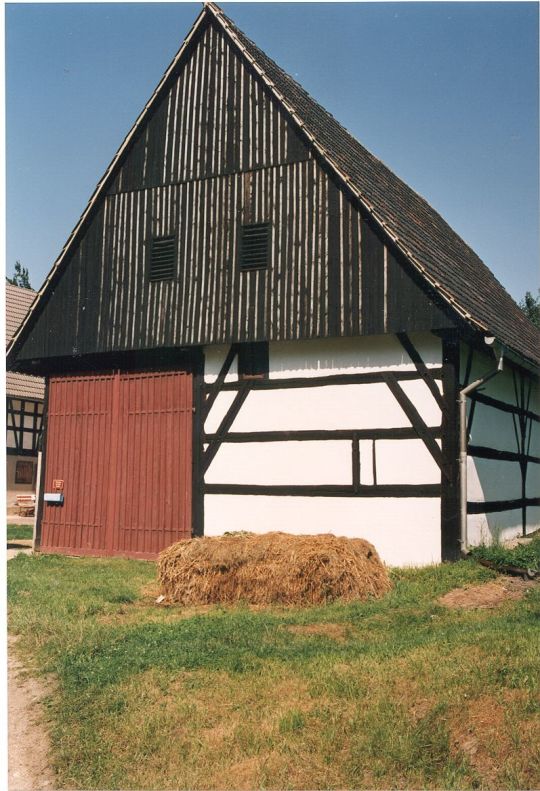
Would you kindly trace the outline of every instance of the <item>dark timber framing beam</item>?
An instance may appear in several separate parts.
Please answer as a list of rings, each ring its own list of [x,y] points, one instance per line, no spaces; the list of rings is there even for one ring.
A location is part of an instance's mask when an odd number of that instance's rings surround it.
[[[36,506],[36,516],[33,540],[33,551],[40,551],[41,541],[44,495],[46,477],[47,455],[47,436],[48,414],[49,390],[49,378],[45,378],[45,385],[42,426],[41,435],[41,462],[40,477],[38,489],[39,494]]]
[[[367,439],[380,440],[416,439],[418,435],[416,430],[411,427],[398,427],[394,428],[368,429],[304,430],[261,431],[257,432],[229,432],[222,438],[221,443],[239,443],[292,441],[347,440],[363,440]],[[441,427],[427,428],[433,438],[441,438]],[[213,441],[216,437],[215,433],[203,434],[203,441],[207,443]]]
[[[197,537],[204,535],[204,475],[202,467],[203,437],[205,416],[203,402],[203,394],[202,385],[204,381],[204,355],[202,350],[197,350],[192,361],[193,386],[193,417],[192,440],[192,536]]]
[[[396,335],[402,346],[409,356],[415,367],[418,373],[428,387],[435,400],[442,411],[446,410],[446,404],[437,385],[435,378],[431,375],[431,372],[424,362],[420,354],[408,336],[406,332],[399,332]]]
[[[280,485],[213,484],[205,484],[204,491],[208,494],[240,494],[244,495],[334,497],[439,497],[441,493],[441,484],[395,485]]]
[[[492,407],[501,411],[518,415],[522,415],[536,422],[540,422],[540,415],[534,412],[519,406],[515,406],[480,392],[475,391],[468,397],[473,401]]]
[[[532,380],[528,378],[528,388],[526,388],[526,383],[525,376],[521,374],[516,375],[516,371],[512,370],[514,388],[516,403],[520,410],[519,414],[512,413],[512,416],[519,455],[519,461],[521,476],[522,521],[522,535],[526,536],[527,518],[527,508],[526,485],[528,466],[528,455],[530,449],[532,422],[528,416],[532,387]]]
[[[223,419],[214,437],[208,446],[202,457],[202,471],[205,473],[215,456],[224,438],[238,414],[250,391],[251,381],[241,381],[241,386]]]
[[[204,421],[207,417],[219,393],[223,388],[226,376],[229,372],[233,362],[238,353],[238,344],[232,344],[228,352],[224,362],[215,381],[209,385],[205,385],[203,376],[203,383],[206,394],[203,404]]]
[[[442,471],[444,480],[441,495],[441,560],[454,560],[460,557],[460,489],[459,466],[459,414],[458,403],[460,372],[460,342],[456,333],[448,333],[442,337],[443,378],[443,397],[446,407],[442,412]]]
[[[519,498],[512,500],[469,502],[467,504],[467,514],[473,514],[492,513],[510,510],[522,509],[528,506],[540,506],[540,498]]]
[[[330,386],[338,384],[369,384],[386,382],[387,372],[344,374],[316,377],[272,379],[256,379],[250,380],[252,390],[263,390]],[[417,371],[396,371],[391,372],[396,381],[408,381],[421,379]],[[226,382],[221,386],[221,391],[239,390],[242,386],[244,379],[237,382]],[[442,378],[442,367],[430,369],[431,375],[435,378]],[[212,384],[204,384],[206,393],[212,389]]]
[[[399,384],[396,376],[394,372],[384,372],[383,379],[403,410],[406,416],[411,423],[419,438],[421,439],[439,467],[443,469],[443,462],[441,450],[432,435],[430,429],[426,424],[413,404]]]
[[[540,457],[530,455],[519,452],[504,451],[489,447],[474,445],[468,445],[468,455],[473,457],[503,461],[516,462],[520,463],[524,460],[529,463],[540,463]]]

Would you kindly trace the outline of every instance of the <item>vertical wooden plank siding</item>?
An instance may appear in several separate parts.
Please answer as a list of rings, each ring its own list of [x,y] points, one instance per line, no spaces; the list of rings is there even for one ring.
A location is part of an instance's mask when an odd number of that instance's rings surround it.
[[[213,176],[264,167],[280,162],[287,163],[307,159],[312,155],[256,75],[243,63],[233,47],[213,25],[209,25],[194,48],[186,65],[180,72],[155,110],[147,128],[145,158],[142,134],[130,149],[109,190],[110,194],[193,180],[205,179]]]
[[[75,554],[116,554],[151,558],[174,541],[191,537],[192,470],[192,375],[184,371],[167,371],[52,377],[50,381],[46,464],[44,491],[52,491],[53,479],[64,480],[64,504],[60,506],[47,503],[42,505],[41,544],[43,551],[71,552]]]
[[[374,229],[351,198],[331,177],[251,68],[211,22],[203,30],[148,121],[126,153],[104,201],[98,205],[39,319],[18,354],[20,360],[128,350],[261,340],[277,340],[439,329],[453,325],[411,271]],[[238,272],[239,225],[243,222],[268,222],[271,226],[271,254],[267,271]],[[173,280],[149,283],[148,260],[153,236],[175,235],[177,246],[177,274]]]
[[[192,401],[191,374],[175,372],[120,373],[119,378],[119,445],[117,459],[118,475],[116,495],[114,502],[115,513],[112,549],[113,554],[132,555],[136,554],[155,555],[162,549],[178,540],[191,537],[191,465],[192,443],[191,437]]]

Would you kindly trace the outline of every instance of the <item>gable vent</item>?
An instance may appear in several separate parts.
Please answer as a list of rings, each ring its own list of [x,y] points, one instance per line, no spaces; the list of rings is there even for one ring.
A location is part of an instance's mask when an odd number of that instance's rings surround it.
[[[246,270],[268,267],[270,232],[270,225],[267,223],[259,223],[257,224],[244,225],[241,227],[240,248],[240,269]]]
[[[176,240],[174,236],[167,237],[155,238],[152,241],[150,267],[150,272],[149,277],[150,281],[157,281],[171,279],[176,275]]]

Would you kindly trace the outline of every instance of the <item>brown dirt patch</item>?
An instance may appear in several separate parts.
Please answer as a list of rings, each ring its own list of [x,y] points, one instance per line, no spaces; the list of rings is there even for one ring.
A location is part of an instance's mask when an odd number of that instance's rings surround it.
[[[16,637],[8,636],[8,782],[10,791],[43,791],[54,788],[54,776],[50,767],[49,758],[50,741],[46,727],[42,702],[48,690],[42,681],[27,676],[24,667],[15,654]]]
[[[438,599],[438,603],[448,608],[465,609],[493,609],[508,601],[518,600],[524,597],[529,589],[535,587],[538,583],[534,581],[523,580],[516,577],[504,577],[479,585],[462,588],[457,588],[449,592]]]
[[[519,690],[504,690],[500,701],[489,695],[481,696],[455,708],[450,716],[449,728],[452,752],[458,757],[460,752],[465,755],[471,765],[485,781],[492,785],[500,781],[501,770],[509,764],[516,751],[515,735],[513,731],[514,725],[509,714],[509,707],[523,697],[523,692]],[[522,738],[519,749],[522,755],[526,745],[534,745],[538,743],[540,723],[518,720],[517,724]]]
[[[286,627],[287,631],[295,634],[321,636],[328,637],[339,642],[343,642],[348,638],[349,630],[345,625],[334,623],[316,623],[318,624],[292,625]]]

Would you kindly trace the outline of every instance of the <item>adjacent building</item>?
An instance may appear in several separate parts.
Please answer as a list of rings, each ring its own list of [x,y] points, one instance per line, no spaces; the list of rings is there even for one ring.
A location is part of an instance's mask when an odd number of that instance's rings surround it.
[[[36,483],[38,446],[41,435],[45,384],[43,378],[15,372],[8,371],[6,377],[7,481],[7,509],[13,508],[16,504],[17,495],[35,493]],[[22,322],[26,317],[36,295],[35,291],[6,283],[6,345],[10,342]]]

